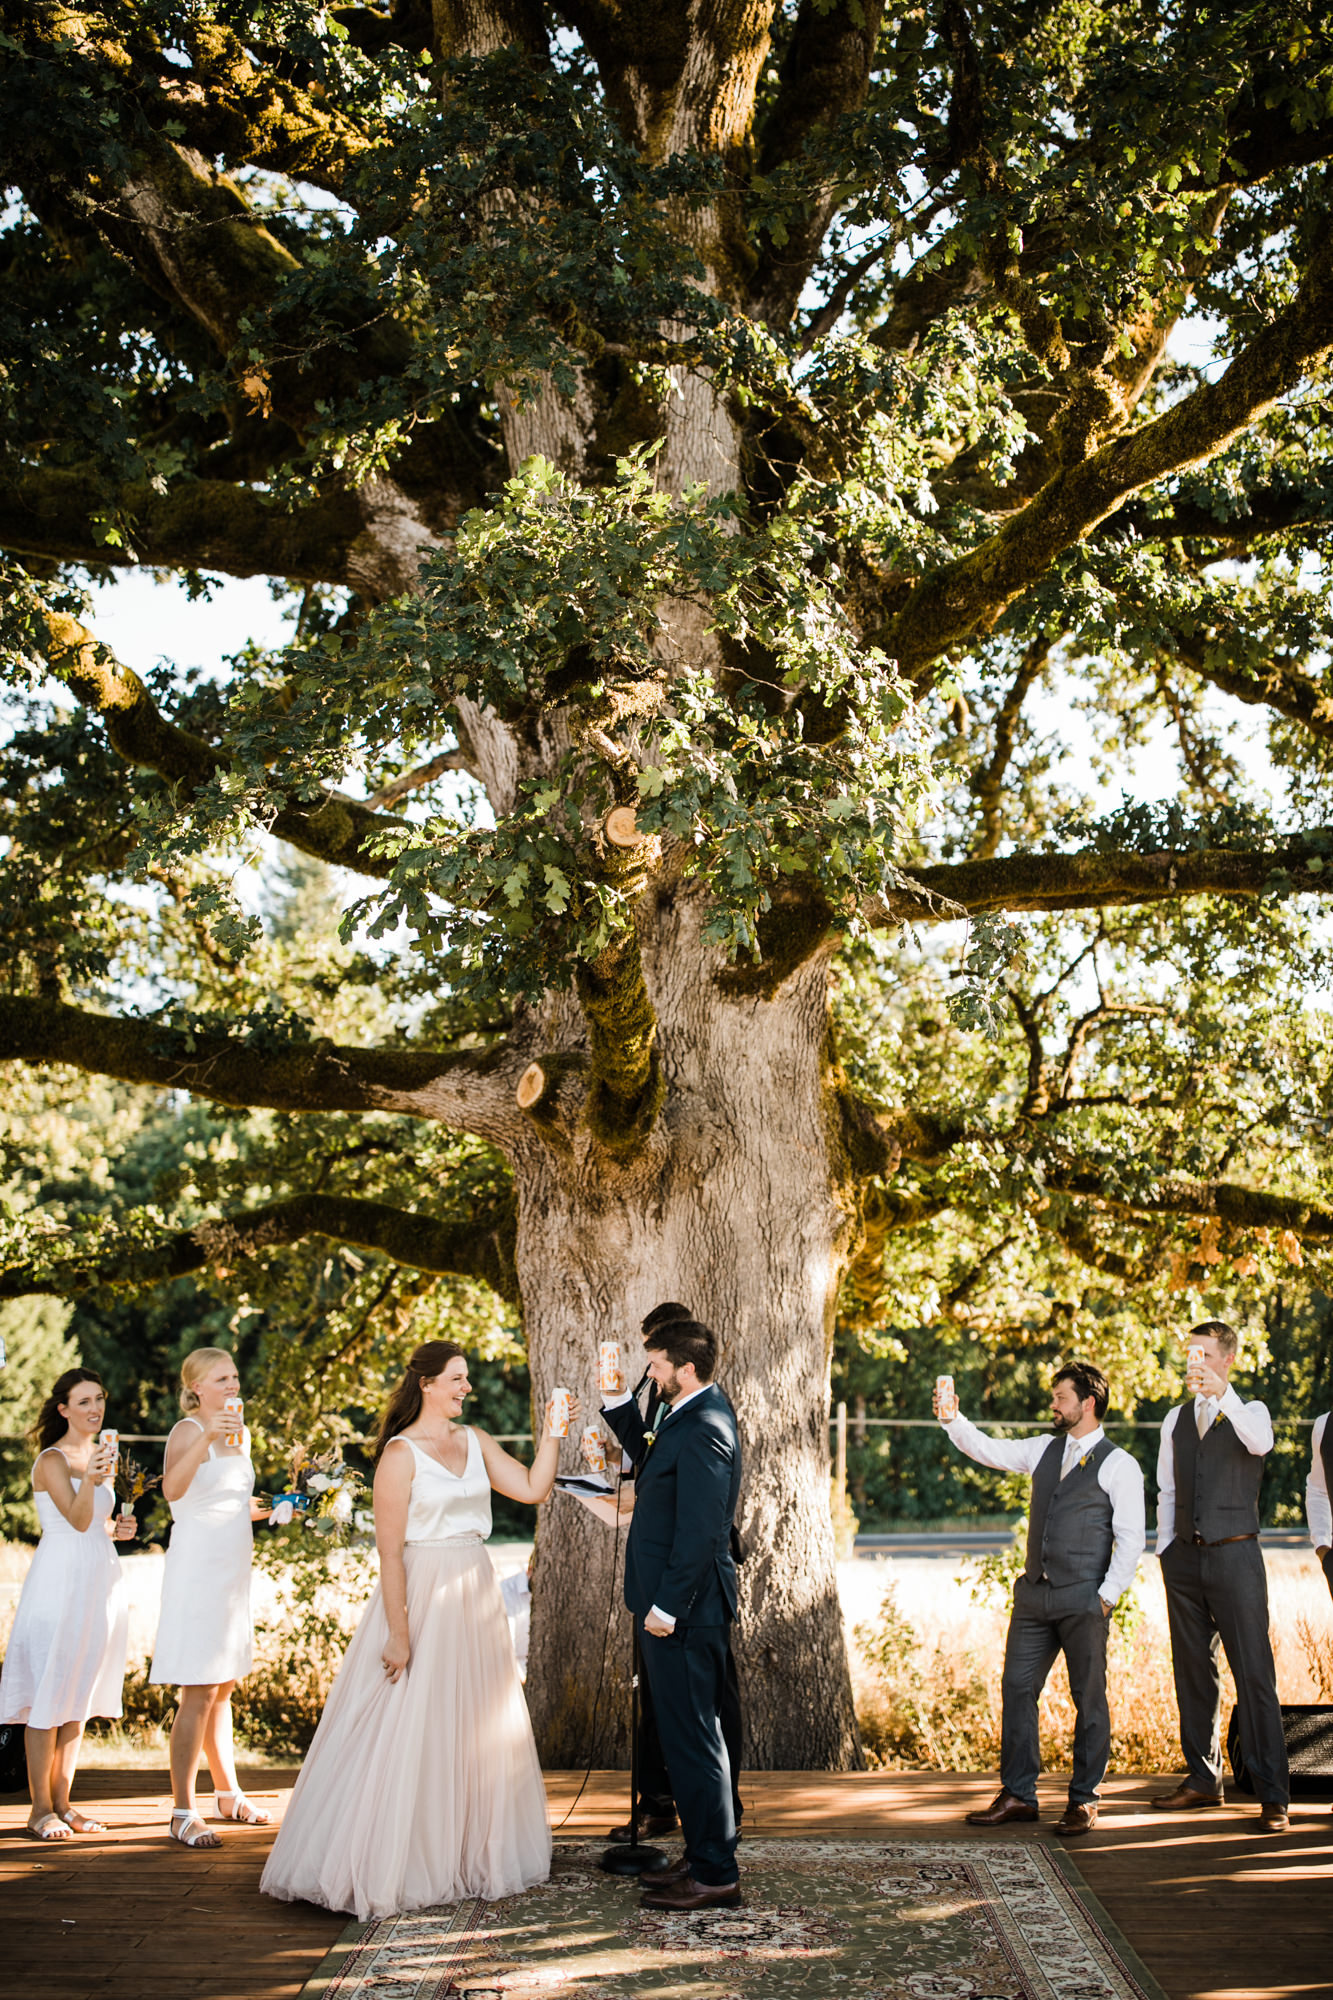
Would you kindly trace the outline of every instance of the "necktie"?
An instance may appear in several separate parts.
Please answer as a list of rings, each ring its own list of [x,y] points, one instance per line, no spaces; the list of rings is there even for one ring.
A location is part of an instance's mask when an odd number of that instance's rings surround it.
[[[1200,1398],[1196,1403],[1196,1426],[1199,1438],[1203,1438],[1211,1427],[1214,1420],[1215,1405],[1212,1399]]]
[[[1060,1476],[1062,1480],[1072,1468],[1081,1454],[1081,1445],[1079,1440],[1067,1440]]]

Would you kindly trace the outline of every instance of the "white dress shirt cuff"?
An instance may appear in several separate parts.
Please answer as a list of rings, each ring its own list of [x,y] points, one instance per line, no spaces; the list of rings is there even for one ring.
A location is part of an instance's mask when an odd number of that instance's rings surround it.
[[[604,1410],[609,1410],[621,1407],[632,1400],[631,1392],[623,1390],[620,1394],[603,1396],[600,1407]]]
[[[673,1632],[677,1621],[674,1615],[667,1613],[655,1604],[651,1608],[650,1615],[666,1625]]]

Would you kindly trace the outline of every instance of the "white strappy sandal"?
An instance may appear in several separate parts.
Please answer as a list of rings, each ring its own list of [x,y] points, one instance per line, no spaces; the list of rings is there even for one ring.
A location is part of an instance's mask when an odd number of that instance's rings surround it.
[[[71,1806],[59,1813],[59,1818],[76,1834],[105,1834],[108,1830],[106,1825],[92,1818],[78,1809]]]
[[[71,1835],[61,1816],[53,1811],[42,1815],[36,1822],[27,1824],[24,1829],[25,1834],[30,1838],[45,1842],[68,1840]]]
[[[217,1819],[229,1822],[248,1825],[264,1826],[271,1823],[271,1815],[266,1811],[255,1806],[242,1791],[226,1792],[215,1793]],[[227,1812],[222,1809],[221,1803],[223,1799],[235,1801],[233,1810]]]
[[[224,1845],[194,1808],[172,1809],[168,1832],[168,1838],[187,1848],[217,1849]]]

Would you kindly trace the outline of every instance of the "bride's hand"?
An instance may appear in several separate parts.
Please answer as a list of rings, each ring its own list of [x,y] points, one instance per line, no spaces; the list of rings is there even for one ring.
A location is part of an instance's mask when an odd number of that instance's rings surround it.
[[[395,1684],[408,1665],[410,1656],[410,1645],[406,1638],[398,1640],[390,1636],[382,1650],[382,1660],[386,1678]]]

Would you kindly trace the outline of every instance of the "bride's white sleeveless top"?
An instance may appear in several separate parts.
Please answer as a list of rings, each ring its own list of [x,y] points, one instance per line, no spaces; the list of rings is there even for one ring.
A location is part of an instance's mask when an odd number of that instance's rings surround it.
[[[433,1456],[409,1438],[397,1437],[392,1443],[410,1447],[415,1462],[405,1539],[408,1546],[488,1538],[492,1530],[491,1490],[479,1442],[473,1429],[467,1428],[467,1455],[462,1475],[454,1475]]]

